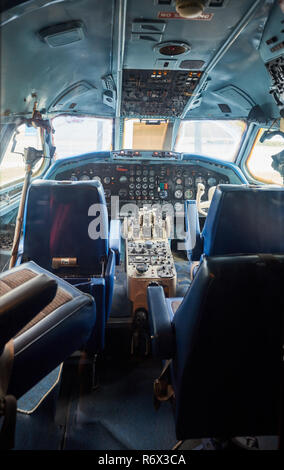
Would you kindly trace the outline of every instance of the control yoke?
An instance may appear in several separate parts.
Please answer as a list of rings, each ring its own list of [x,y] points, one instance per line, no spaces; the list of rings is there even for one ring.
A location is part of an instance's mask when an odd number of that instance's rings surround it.
[[[201,199],[205,192],[205,188],[204,184],[200,183],[198,183],[197,188],[196,202],[199,214],[203,216],[207,216],[207,213],[211,203],[216,187],[217,186],[213,186],[209,188],[208,193],[208,200],[206,201],[201,201]],[[206,212],[205,208],[206,209],[208,210]]]

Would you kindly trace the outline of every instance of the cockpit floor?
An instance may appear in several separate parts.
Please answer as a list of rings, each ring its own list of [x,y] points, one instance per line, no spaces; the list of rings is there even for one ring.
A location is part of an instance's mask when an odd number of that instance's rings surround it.
[[[170,403],[164,403],[158,411],[154,410],[152,393],[154,380],[161,372],[161,362],[150,357],[142,359],[131,357],[127,360],[108,358],[103,360],[99,368],[99,384],[94,390],[88,391],[81,389],[77,402],[73,403],[66,430],[64,449],[69,450],[81,449],[86,450],[159,450],[171,450],[176,443],[173,411]]]

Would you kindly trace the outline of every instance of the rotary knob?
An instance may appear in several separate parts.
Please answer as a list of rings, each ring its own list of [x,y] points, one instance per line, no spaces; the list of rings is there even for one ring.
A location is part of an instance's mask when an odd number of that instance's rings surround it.
[[[137,273],[139,274],[143,274],[147,272],[148,270],[148,265],[145,263],[140,263],[142,264],[137,264],[136,269]]]

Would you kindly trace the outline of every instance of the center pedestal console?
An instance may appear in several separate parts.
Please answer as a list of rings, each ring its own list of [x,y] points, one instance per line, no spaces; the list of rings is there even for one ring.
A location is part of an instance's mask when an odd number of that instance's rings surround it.
[[[174,297],[176,289],[176,272],[173,258],[168,238],[170,232],[169,219],[161,214],[160,211],[154,208],[143,208],[138,210],[136,215],[124,219],[124,234],[126,242],[126,260],[127,286],[128,298],[132,301],[134,314],[137,310],[143,309],[147,310],[147,287],[151,284],[159,284],[164,288],[166,297]]]

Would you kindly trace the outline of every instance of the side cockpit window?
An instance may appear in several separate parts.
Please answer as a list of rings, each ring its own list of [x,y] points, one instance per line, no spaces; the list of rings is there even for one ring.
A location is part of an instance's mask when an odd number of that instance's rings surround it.
[[[247,170],[254,179],[267,184],[283,185],[283,179],[281,173],[281,154],[284,150],[284,139],[279,133],[275,132],[273,136],[264,140],[264,133],[267,129],[260,129],[258,133],[254,144],[246,163]],[[283,156],[283,166],[284,164],[284,154]]]
[[[42,146],[40,133],[40,129],[22,124],[17,128],[10,141],[7,147],[0,165],[0,186],[4,186],[8,184],[24,178],[25,172],[24,149],[31,146],[37,150],[42,150]],[[34,167],[33,174],[37,173],[42,163],[42,158]]]

